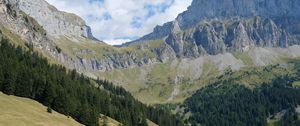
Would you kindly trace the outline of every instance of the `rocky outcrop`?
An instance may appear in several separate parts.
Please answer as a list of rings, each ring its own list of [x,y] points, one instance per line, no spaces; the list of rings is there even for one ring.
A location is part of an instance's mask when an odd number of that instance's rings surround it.
[[[300,1],[296,0],[209,0],[211,1],[203,0],[193,0],[192,5],[188,9],[188,10],[179,15],[176,20],[179,22],[181,28],[185,29],[193,26],[201,20],[206,19],[211,19],[215,18],[222,19],[226,19],[236,17],[248,18],[251,17],[258,16],[266,18],[274,18],[281,17],[279,18],[288,17],[295,17],[300,18],[300,12],[298,11],[300,8]]]
[[[173,26],[174,22],[178,22],[179,27],[183,30],[191,28],[198,24],[200,21],[204,20],[217,19],[221,20],[226,19],[236,19],[236,18],[240,19],[258,16],[265,18],[269,18],[273,20],[279,19],[282,21],[286,18],[300,18],[300,12],[298,11],[300,8],[300,1],[296,0],[208,0],[193,0],[192,4],[188,8],[188,10],[178,15],[175,21],[166,23],[162,26],[157,26],[153,32],[135,41],[143,41],[147,40],[156,39],[160,37],[164,37],[171,33]]]
[[[19,42],[22,45],[22,42],[25,42],[25,44],[23,43],[25,45],[29,48],[34,48],[34,50],[39,50],[44,56],[58,61],[63,64],[68,65],[68,67],[72,69],[76,68],[77,64],[75,63],[79,61],[74,60],[64,53],[59,50],[59,48],[53,40],[47,35],[47,30],[46,32],[43,28],[36,20],[29,16],[21,10],[20,11],[19,6],[16,2],[12,2],[8,0],[0,0],[0,22],[1,28],[8,29],[9,33],[15,35],[12,37],[16,38],[20,38],[21,43]],[[78,68],[82,68],[82,66],[78,66]],[[20,39],[17,39],[13,41],[16,41]]]
[[[274,21],[268,18],[256,17],[246,19],[226,20],[221,20],[217,19],[211,20],[205,20],[201,22],[197,25],[190,29],[185,31],[175,32],[170,33],[165,42],[171,46],[178,56],[191,57],[197,57],[201,55],[206,54],[214,55],[219,53],[232,52],[243,52],[247,51],[252,48],[257,47],[279,47],[283,48],[287,47],[291,45],[299,44],[299,35],[290,32],[286,29],[281,28],[281,25],[276,24]]]
[[[1,25],[7,29],[12,33],[17,35],[26,42],[26,45],[31,46],[31,45],[37,48],[44,50],[46,50],[54,55],[58,54],[57,50],[55,49],[55,45],[52,41],[47,38],[45,33],[41,26],[33,19],[18,9],[18,5],[5,0],[0,0],[0,21]]]
[[[166,23],[162,26],[157,26],[153,32],[133,42],[124,45],[128,45],[139,42],[143,42],[157,39],[166,38],[165,43],[171,46],[177,57],[182,57],[195,58],[206,54],[215,55],[219,53],[232,52],[243,52],[255,47],[287,47],[292,45],[299,44],[300,36],[300,12],[298,11],[300,8],[300,1],[294,0],[209,0],[211,1],[203,0],[193,0],[192,5],[188,9],[188,10],[178,15],[178,16],[174,21]]]
[[[91,39],[95,39],[92,34],[91,31],[90,27],[86,25],[85,21],[76,15],[60,11],[56,9],[56,8],[49,4],[44,0],[8,0],[13,4],[17,4],[19,8],[20,9],[28,15],[32,17],[41,25],[42,25],[49,35],[56,37],[65,36],[73,38],[83,37]]]

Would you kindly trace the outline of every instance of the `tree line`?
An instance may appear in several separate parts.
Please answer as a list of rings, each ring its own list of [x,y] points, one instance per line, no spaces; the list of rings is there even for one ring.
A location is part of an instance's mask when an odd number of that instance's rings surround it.
[[[300,89],[294,88],[291,83],[295,81],[299,80],[300,74],[296,76],[281,76],[277,78],[270,83],[266,83],[256,87],[257,88],[251,89],[241,84],[226,80],[220,81],[196,92],[193,96],[189,98],[185,101],[184,105],[187,109],[184,111],[193,113],[188,120],[192,125],[192,126],[196,126],[200,124],[206,126],[264,126],[268,125],[267,120],[270,116],[282,111],[283,110],[292,110],[298,106],[296,105],[300,105]],[[298,116],[295,116],[295,112],[289,111],[287,112],[289,113],[285,115],[281,121],[281,125],[286,126],[299,126],[299,121]]]

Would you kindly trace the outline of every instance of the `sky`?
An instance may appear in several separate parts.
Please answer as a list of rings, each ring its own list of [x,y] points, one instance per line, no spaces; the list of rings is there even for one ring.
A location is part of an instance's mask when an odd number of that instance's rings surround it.
[[[87,25],[91,26],[93,34],[95,37],[106,42],[107,43],[112,45],[116,45],[136,39],[145,35],[152,32],[154,27],[175,19],[179,13],[185,11],[190,4],[191,4],[192,0],[45,0],[56,7],[60,10],[71,13],[75,13],[81,17],[86,21]]]

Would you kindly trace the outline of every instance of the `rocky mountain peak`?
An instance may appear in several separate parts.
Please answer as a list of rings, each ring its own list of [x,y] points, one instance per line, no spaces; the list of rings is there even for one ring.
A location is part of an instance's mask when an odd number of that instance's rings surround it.
[[[55,37],[66,36],[72,38],[78,38],[83,37],[85,38],[94,39],[94,38],[91,32],[91,27],[87,26],[84,20],[78,16],[77,15],[64,12],[58,10],[53,6],[48,3],[44,0],[8,0],[10,3],[18,5],[19,9],[26,13],[28,15],[32,17],[47,31],[48,35]]]
[[[193,0],[193,1],[190,7],[188,7],[188,10],[180,14],[176,19],[180,25],[183,29],[188,28],[198,23],[200,20],[218,18],[218,19],[231,18],[246,18],[250,17],[257,16],[268,18],[285,17],[295,17],[300,18],[300,13],[299,11],[300,7],[300,0],[208,0]]]
[[[265,18],[275,19],[282,18],[280,19],[289,18],[299,19],[300,15],[300,0],[193,0],[191,4],[186,11],[178,15],[178,16],[174,21],[165,23],[163,26],[156,26],[153,32],[149,34],[144,36],[136,41],[140,41],[151,40],[164,37],[171,33],[171,32],[174,27],[174,22],[178,22],[178,24],[182,30],[188,29],[194,27],[201,21],[210,20],[226,20],[230,19],[233,20],[240,19],[244,19],[257,16]]]

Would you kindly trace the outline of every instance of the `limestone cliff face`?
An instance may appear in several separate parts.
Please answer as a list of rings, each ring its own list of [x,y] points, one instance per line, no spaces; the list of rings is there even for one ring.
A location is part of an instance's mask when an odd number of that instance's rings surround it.
[[[133,42],[133,43],[147,41],[167,37],[166,43],[171,46],[178,56],[191,57],[197,57],[203,54],[210,54],[214,55],[220,53],[236,51],[246,51],[254,47],[286,47],[292,45],[299,44],[300,28],[300,1],[294,0],[208,0],[193,0],[192,5],[188,9],[188,10],[180,14],[173,22],[169,22],[161,26],[156,27],[153,32]]]
[[[26,42],[27,45],[32,45],[37,48],[44,50],[47,50],[48,54],[52,54],[53,56],[58,54],[58,52],[55,48],[55,44],[50,40],[46,37],[46,33],[43,29],[35,20],[28,16],[23,12],[18,9],[18,5],[10,2],[6,0],[0,0],[0,22],[1,26],[6,28],[6,29],[10,30],[10,32],[17,35]]]
[[[54,37],[65,36],[78,38],[79,37],[83,37],[91,39],[94,39],[93,35],[92,35],[90,27],[86,25],[85,21],[76,15],[60,11],[56,9],[56,8],[49,4],[44,0],[8,0],[13,4],[17,4],[19,8],[20,9],[27,14],[35,19],[47,32],[49,34]]]
[[[189,57],[198,57],[201,55],[206,54],[215,55],[220,53],[231,52],[245,52],[253,48],[258,47],[277,47],[284,48],[295,44],[299,45],[299,35],[290,32],[286,29],[281,28],[281,25],[277,24],[272,20],[268,18],[255,17],[251,18],[234,20],[211,20],[202,22],[190,29],[185,31],[175,32],[170,33],[166,39],[166,43],[170,45],[174,50],[178,56]]]
[[[0,24],[1,28],[0,30],[4,30],[2,28],[9,30],[9,33],[12,34],[19,36],[25,43],[28,47],[33,47],[36,51],[36,49],[43,53],[46,57],[56,60],[59,63],[67,65],[69,68],[73,69],[77,67],[82,70],[83,66],[79,63],[80,61],[76,59],[73,59],[65,53],[61,51],[54,40],[50,37],[52,35],[48,35],[48,31],[47,31],[34,19],[21,10],[19,5],[17,1],[11,0],[0,0]]]
[[[296,0],[193,0],[192,4],[188,8],[188,10],[178,15],[175,21],[166,23],[162,26],[157,26],[152,33],[141,38],[137,41],[147,40],[165,36],[171,33],[171,32],[174,27],[174,22],[177,22],[180,28],[180,29],[184,30],[193,27],[203,20],[218,19],[221,21],[225,19],[241,19],[253,17],[257,16],[274,20],[278,23],[284,23],[285,20],[292,19],[300,19],[300,12],[298,11],[300,8],[300,1]]]
[[[206,19],[211,19],[216,18],[220,19],[237,18],[235,17],[242,18],[247,18],[257,16],[274,19],[277,18],[291,17],[300,18],[300,12],[298,11],[300,8],[300,1],[296,0],[208,0],[210,1],[204,0],[193,0],[192,5],[188,9],[188,10],[179,15],[176,19],[179,23],[181,28],[185,29],[193,26],[201,20]]]

